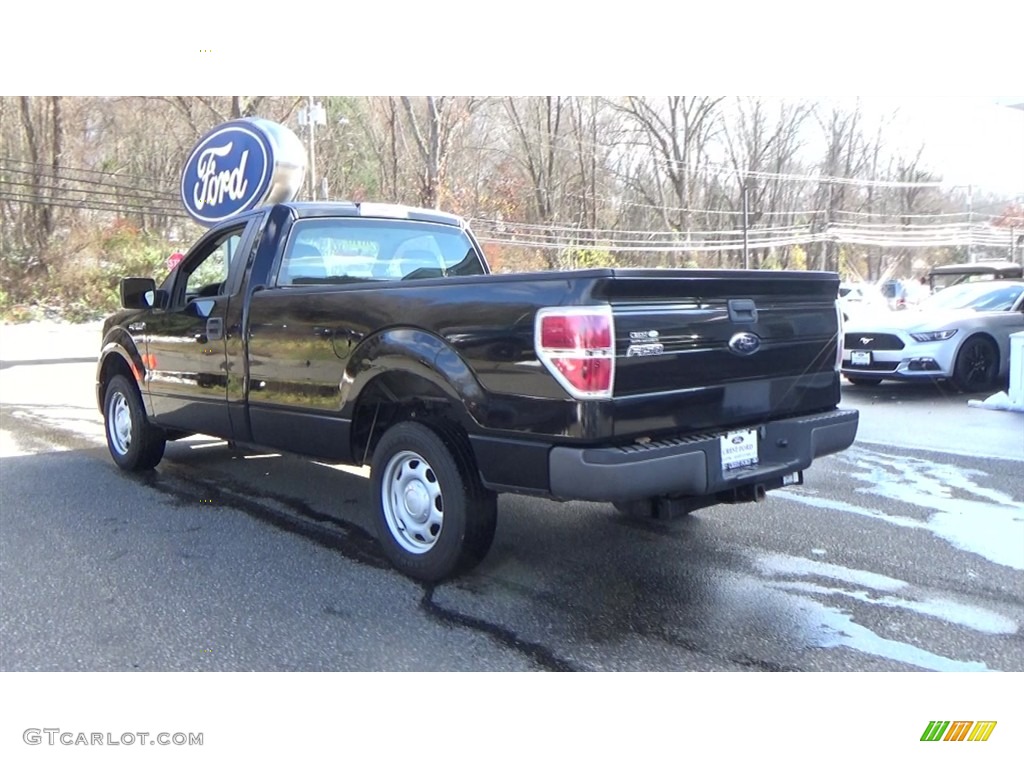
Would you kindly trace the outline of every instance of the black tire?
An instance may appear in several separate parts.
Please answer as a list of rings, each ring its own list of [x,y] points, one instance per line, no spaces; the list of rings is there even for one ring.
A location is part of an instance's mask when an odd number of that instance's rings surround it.
[[[492,545],[497,519],[497,496],[482,486],[468,442],[452,428],[439,427],[436,431],[421,423],[403,422],[389,428],[374,450],[371,468],[371,488],[377,536],[388,558],[399,571],[418,580],[431,583],[443,580],[470,569],[483,560]]]
[[[852,384],[856,386],[876,386],[882,384],[882,379],[878,378],[846,375],[846,379]]]
[[[989,338],[982,336],[972,336],[965,341],[957,355],[953,373],[953,382],[960,391],[971,393],[989,391],[995,389],[999,366],[999,350]]]
[[[104,395],[104,418],[106,439],[111,456],[120,468],[130,471],[152,470],[162,459],[166,443],[163,431],[149,424],[138,388],[124,375],[116,375],[110,380]]]

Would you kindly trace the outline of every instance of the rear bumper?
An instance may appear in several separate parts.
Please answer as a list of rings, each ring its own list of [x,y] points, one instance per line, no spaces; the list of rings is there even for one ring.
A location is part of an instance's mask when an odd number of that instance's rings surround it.
[[[777,488],[783,476],[806,469],[815,458],[847,449],[855,440],[859,416],[857,410],[836,410],[823,414],[779,420],[758,426],[758,461],[756,465],[729,470],[722,469],[720,432],[614,448],[577,448],[561,446],[552,448],[548,456],[550,492],[556,498],[598,501],[626,501],[656,496],[704,496],[743,486],[765,483]]]

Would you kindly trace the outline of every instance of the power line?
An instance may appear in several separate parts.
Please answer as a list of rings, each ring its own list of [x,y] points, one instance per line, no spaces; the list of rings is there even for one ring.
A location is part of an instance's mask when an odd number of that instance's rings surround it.
[[[474,227],[480,225],[492,229],[503,231],[510,229],[551,233],[554,232],[585,233],[596,237],[604,235],[616,236],[625,235],[673,235],[682,234],[682,231],[668,230],[641,230],[611,229],[597,229],[567,225],[514,222],[492,219],[474,218],[469,220]],[[786,231],[806,226],[793,224],[770,227],[758,227],[750,228],[768,232]],[[726,230],[698,230],[704,234],[740,234],[743,230],[738,227]]]
[[[100,196],[109,196],[117,198],[113,201],[106,201],[116,205],[119,200],[138,201],[154,201],[159,204],[166,201],[151,196],[136,193],[112,192],[55,185],[35,184],[31,182],[13,181],[0,182],[0,191],[5,186],[15,188],[16,192],[23,187],[33,191],[38,190],[45,190],[66,195],[77,193]],[[43,202],[51,197],[39,194],[34,195]],[[154,205],[153,208],[160,208],[160,205]]]
[[[103,200],[99,202],[81,199],[54,199],[19,193],[8,196],[5,195],[2,199],[18,203],[49,206],[79,210],[99,211],[123,214],[141,214],[179,219],[189,219],[187,215],[180,211],[172,211],[168,209],[157,209],[130,204],[103,204]]]
[[[814,183],[900,189],[917,189],[951,187],[967,187],[967,184],[952,185],[940,180],[918,181],[909,181],[847,177],[809,173],[758,171],[738,168],[724,164],[707,161],[699,163],[683,163],[673,160],[664,159],[654,154],[655,147],[649,144],[636,142],[629,145],[647,150],[645,160],[666,169],[677,171],[686,170],[690,172],[708,170],[733,176],[753,178],[764,180],[797,181]],[[574,153],[574,148],[560,146],[557,142],[550,145],[556,151]],[[524,126],[524,131],[543,138],[550,138],[545,133]],[[576,142],[588,146],[606,148],[589,142]],[[623,145],[620,143],[612,146],[618,147]]]
[[[778,228],[752,228],[747,230],[750,248],[777,247],[822,242],[899,247],[978,245],[1000,246],[1005,244],[1007,231],[985,224],[953,223],[934,225],[868,224],[844,221],[834,221],[817,228],[806,225]],[[735,250],[743,247],[742,230],[693,230],[686,232],[668,231],[626,232],[604,231],[600,236],[588,230],[567,228],[555,229],[492,227],[486,225],[478,229],[478,238],[487,242],[534,247],[568,248],[593,247],[619,251]]]
[[[835,214],[852,217],[913,219],[914,222],[862,222],[838,220],[808,224],[756,225],[746,230],[754,239],[748,247],[761,248],[825,241],[875,245],[1001,245],[1005,236],[978,219],[996,220],[997,215],[973,211],[945,213],[897,213],[836,210]],[[36,179],[56,180],[58,184],[40,184],[28,181],[5,180],[0,182],[14,190],[3,198],[15,203],[101,211],[144,214],[182,219],[187,218],[176,205],[177,195],[134,185],[80,178],[79,173],[125,178],[123,174],[60,166],[55,174],[51,165],[0,157],[4,161],[46,170],[32,171],[0,166],[0,173]],[[585,241],[620,250],[680,250],[736,249],[743,229],[639,230],[585,228],[573,225],[515,222],[483,217],[471,220],[480,228],[489,242],[540,247],[578,247]],[[621,205],[632,205],[655,209],[737,216],[740,211],[674,208],[647,205],[594,196],[592,200]],[[826,210],[769,211],[759,214],[762,219],[789,216],[822,215]],[[933,220],[963,218],[969,221],[942,223]],[[1011,201],[985,203],[982,207],[994,207]],[[109,196],[114,200],[97,200],[92,196]],[[933,219],[930,223],[915,223],[921,219]],[[55,194],[40,194],[44,190]]]
[[[0,174],[8,173],[31,177],[91,185],[106,189],[127,190],[131,192],[142,192],[152,197],[162,199],[169,202],[178,200],[178,195],[164,191],[155,191],[150,187],[142,187],[80,178],[76,176],[23,170],[11,168],[0,167]]]
[[[712,230],[693,228],[686,230],[636,230],[600,229],[552,224],[537,224],[489,219],[470,219],[474,229],[491,232],[506,237],[517,237],[521,235],[527,239],[553,241],[571,238],[574,242],[583,239],[609,241],[632,244],[658,239],[663,240],[691,242],[695,239],[702,239],[742,235],[743,229]],[[813,225],[809,223],[775,226],[753,226],[746,229],[747,233],[756,236],[784,235],[836,227],[869,235],[892,234],[899,237],[920,236],[932,236],[939,237],[964,231],[971,231],[981,234],[987,233],[992,225],[982,222],[906,223],[861,222],[836,219]]]
[[[152,181],[162,183],[166,183],[167,179],[158,177],[134,174],[128,174],[123,171],[108,171],[91,168],[87,168],[68,166],[57,166],[61,169],[75,173],[89,173],[99,175],[104,175],[130,179],[137,181]],[[28,160],[10,157],[0,157],[0,162],[17,164],[49,169],[53,168],[51,163],[33,162]]]

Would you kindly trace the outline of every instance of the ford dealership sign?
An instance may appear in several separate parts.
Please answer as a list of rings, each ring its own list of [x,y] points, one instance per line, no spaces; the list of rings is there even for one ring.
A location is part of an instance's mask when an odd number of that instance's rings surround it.
[[[181,198],[190,216],[201,224],[209,226],[244,211],[263,205],[291,200],[301,187],[305,172],[305,148],[292,131],[283,125],[259,118],[247,118],[229,122],[216,127],[203,137],[193,149],[183,170],[181,181]]]

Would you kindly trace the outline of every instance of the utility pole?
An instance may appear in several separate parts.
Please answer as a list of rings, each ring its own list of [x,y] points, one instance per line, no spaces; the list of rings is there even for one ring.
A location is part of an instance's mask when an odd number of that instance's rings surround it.
[[[973,264],[975,261],[973,251],[973,186],[968,184],[968,196],[967,200],[968,204],[968,263]]]
[[[742,190],[742,219],[743,241],[743,255],[744,269],[750,269],[750,264],[748,244],[749,212],[749,191],[748,180],[744,179]]]
[[[1020,230],[1019,224],[1024,224],[1024,196],[1019,196],[1015,201],[1014,218],[1011,219],[1010,230],[1011,234],[1010,247],[1010,261],[1016,264],[1016,250],[1018,245],[1022,245],[1021,252],[1021,263],[1024,267],[1024,234],[1017,234]],[[1020,108],[1024,111],[1024,104],[1020,104]]]
[[[314,112],[314,105],[312,97],[309,95],[308,100],[309,119],[308,123],[309,131],[310,176],[310,195],[311,199],[316,199],[316,172],[315,149],[315,126],[316,122]]]
[[[315,154],[315,128],[316,124],[326,125],[326,113],[321,102],[314,102],[312,95],[307,97],[307,106],[299,110],[298,121],[300,126],[305,125],[308,129],[308,144],[309,164],[308,191],[310,200],[317,199],[316,165]]]

